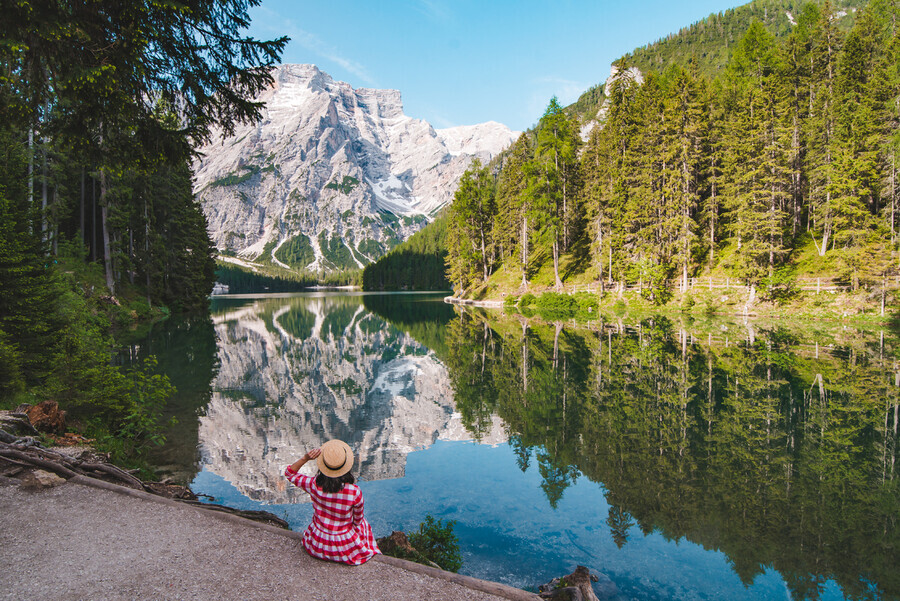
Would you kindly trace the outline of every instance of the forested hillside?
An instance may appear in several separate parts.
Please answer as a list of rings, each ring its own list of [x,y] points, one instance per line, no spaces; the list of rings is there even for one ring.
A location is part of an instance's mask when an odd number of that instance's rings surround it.
[[[705,19],[692,24],[651,43],[636,49],[623,57],[629,65],[637,68],[642,72],[656,71],[661,72],[672,66],[686,66],[690,64],[701,74],[709,78],[713,78],[723,73],[734,48],[754,21],[761,23],[776,39],[781,40],[789,36],[803,10],[805,0],[755,0],[747,4],[710,15]],[[585,120],[594,119],[605,97],[602,83],[584,92],[567,110]],[[832,6],[835,27],[845,33],[852,27],[858,9],[864,6],[868,0],[834,0]]]
[[[136,445],[153,426],[170,387],[142,372],[127,374],[111,365],[110,326],[129,326],[163,304],[166,311],[205,307],[214,279],[214,254],[203,213],[193,198],[191,164],[194,145],[208,138],[213,126],[227,129],[258,116],[259,105],[249,100],[272,81],[267,67],[276,62],[287,39],[263,42],[245,36],[250,0],[177,4],[146,2],[4,2],[0,28],[0,403],[54,399],[76,416],[109,429],[128,445]]]
[[[434,222],[393,249],[385,256],[375,263],[369,265],[363,270],[362,283],[364,290],[450,290],[450,284],[446,275],[446,249],[447,217],[445,212],[439,215]]]
[[[609,103],[602,122],[582,144],[578,121],[553,99],[536,128],[519,138],[496,175],[476,163],[462,179],[448,218],[449,276],[459,294],[486,294],[486,282],[516,282],[523,292],[536,281],[560,289],[566,281],[592,281],[602,286],[639,283],[643,295],[657,304],[667,301],[675,284],[686,286],[689,277],[714,274],[748,283],[751,295],[802,274],[836,278],[856,290],[862,283],[881,287],[898,272],[897,160],[900,86],[897,19],[900,8],[885,0],[875,0],[856,13],[852,29],[843,33],[831,2],[806,4],[794,14],[797,25],[779,39],[754,19],[734,46],[723,71],[712,80],[694,62],[646,72],[641,85],[629,75],[616,78],[605,93]],[[621,74],[633,65],[626,56],[615,63]]]

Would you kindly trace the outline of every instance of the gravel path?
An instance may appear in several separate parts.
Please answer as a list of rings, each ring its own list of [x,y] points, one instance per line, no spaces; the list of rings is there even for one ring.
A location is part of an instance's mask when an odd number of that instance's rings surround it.
[[[112,485],[86,485],[77,478],[59,486],[31,492],[11,484],[0,485],[0,600],[129,600],[133,599],[342,601],[377,600],[391,601],[454,600],[490,601],[537,599],[533,594],[417,566],[380,556],[357,568],[312,559],[302,548],[297,534],[161,499]],[[496,586],[503,597],[470,588],[474,586],[490,589]]]

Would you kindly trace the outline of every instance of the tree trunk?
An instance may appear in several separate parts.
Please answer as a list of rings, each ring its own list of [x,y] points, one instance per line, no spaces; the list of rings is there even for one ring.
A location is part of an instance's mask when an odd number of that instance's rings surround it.
[[[150,228],[149,219],[149,213],[146,198],[144,200],[145,239],[144,243],[145,257],[145,264],[144,266],[146,282],[146,297],[148,306],[152,307],[151,294],[150,254],[149,247]]]
[[[480,239],[482,263],[483,277],[483,281],[486,282],[489,277],[489,272],[488,274],[489,267],[488,262],[488,258],[486,254],[486,245],[484,228],[482,227],[480,230]]]
[[[111,295],[115,296],[115,284],[110,246],[110,235],[108,227],[108,219],[107,178],[105,170],[101,168],[100,175],[100,194],[101,216],[101,223],[106,283]]]
[[[80,203],[80,239],[83,247],[85,243],[85,172],[83,166],[81,170]]]
[[[602,250],[603,238],[602,227],[598,218],[598,258],[599,256],[598,264],[599,276],[598,280],[599,284],[599,298],[602,299],[603,287],[603,281]]]
[[[41,217],[41,224],[42,242],[47,243],[48,239],[48,225],[47,218],[48,196],[48,169],[47,164],[46,139],[43,140],[41,151],[42,156],[41,158],[42,180],[41,184],[42,190]]]
[[[29,151],[28,156],[28,205],[30,209],[33,206],[34,198],[34,150],[33,129],[29,126],[28,139],[28,147]]]
[[[559,244],[558,235],[555,235],[553,243],[553,258],[554,266],[555,288],[558,291],[562,290],[563,285],[561,280],[559,276]]]
[[[527,216],[523,216],[522,233],[522,284],[521,284],[523,291],[527,291],[527,277],[528,251],[527,221]]]

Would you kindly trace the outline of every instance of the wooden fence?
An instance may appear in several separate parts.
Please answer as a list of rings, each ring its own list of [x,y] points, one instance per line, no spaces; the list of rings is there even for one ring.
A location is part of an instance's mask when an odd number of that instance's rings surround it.
[[[797,290],[819,293],[824,292],[850,290],[850,283],[829,278],[798,278],[792,282],[792,287]],[[746,282],[733,278],[722,278],[701,277],[697,278],[689,278],[687,290],[702,289],[713,290],[715,289],[734,290],[747,289]],[[565,287],[565,291],[570,293],[583,292],[597,293],[600,287],[596,282],[588,285]],[[900,275],[888,279],[886,283],[886,289],[891,290],[900,288]],[[620,281],[605,284],[604,291],[609,292],[617,292],[623,287]],[[682,290],[682,279],[678,278],[672,282],[671,287],[676,290]],[[625,285],[624,290],[637,290],[641,288],[640,284],[629,283]],[[880,284],[869,287],[873,289],[880,289]]]

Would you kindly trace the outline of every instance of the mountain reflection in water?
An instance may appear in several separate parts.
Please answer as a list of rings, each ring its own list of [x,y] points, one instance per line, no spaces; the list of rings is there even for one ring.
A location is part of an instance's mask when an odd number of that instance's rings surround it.
[[[471,574],[522,586],[536,585],[543,566],[569,571],[577,560],[612,577],[620,598],[694,599],[724,594],[716,582],[685,584],[675,571],[647,573],[647,541],[657,538],[726,555],[739,587],[727,595],[751,599],[900,599],[900,553],[897,548],[900,490],[896,464],[900,391],[897,342],[895,336],[843,328],[791,331],[722,321],[680,324],[658,317],[626,325],[616,320],[577,326],[454,309],[426,295],[311,295],[217,302],[211,324],[197,326],[200,351],[190,350],[210,383],[200,401],[178,401],[185,408],[177,436],[198,445],[202,470],[222,476],[247,498],[278,504],[303,501],[301,493],[285,485],[278,468],[332,436],[348,440],[358,453],[370,512],[379,501],[440,504],[442,494],[449,500]],[[572,548],[546,548],[540,540],[556,539],[554,532],[527,531],[504,522],[506,510],[498,493],[492,515],[473,499],[492,495],[489,485],[460,476],[465,491],[440,489],[421,479],[390,486],[374,481],[404,476],[410,451],[429,448],[438,440],[471,440],[501,445],[501,455],[510,454],[512,470],[535,480],[544,504],[522,519],[565,529]],[[581,524],[586,516],[566,514],[567,494],[577,503],[593,494],[605,514],[600,524]],[[190,472],[192,464],[174,438],[157,457],[171,472]],[[136,354],[186,352],[161,342],[175,336],[163,327]],[[487,457],[461,448],[438,447],[421,457]],[[210,331],[218,340],[215,360],[209,361]],[[776,571],[784,588],[764,586]],[[160,359],[180,374],[178,360]],[[422,500],[409,495],[410,487],[420,487]],[[520,504],[536,503],[523,492]]]
[[[457,440],[470,438],[456,413],[446,367],[425,347],[362,306],[359,297],[325,295],[261,300],[213,315],[219,344],[219,370],[212,384],[212,396],[198,427],[202,466],[233,483],[248,498],[275,503],[295,502],[309,499],[300,489],[288,485],[275,466],[287,465],[308,450],[336,437],[351,444],[359,460],[354,472],[364,481],[403,477],[406,453],[432,445],[436,439]],[[490,442],[501,442],[506,439],[498,425],[485,439]]]

